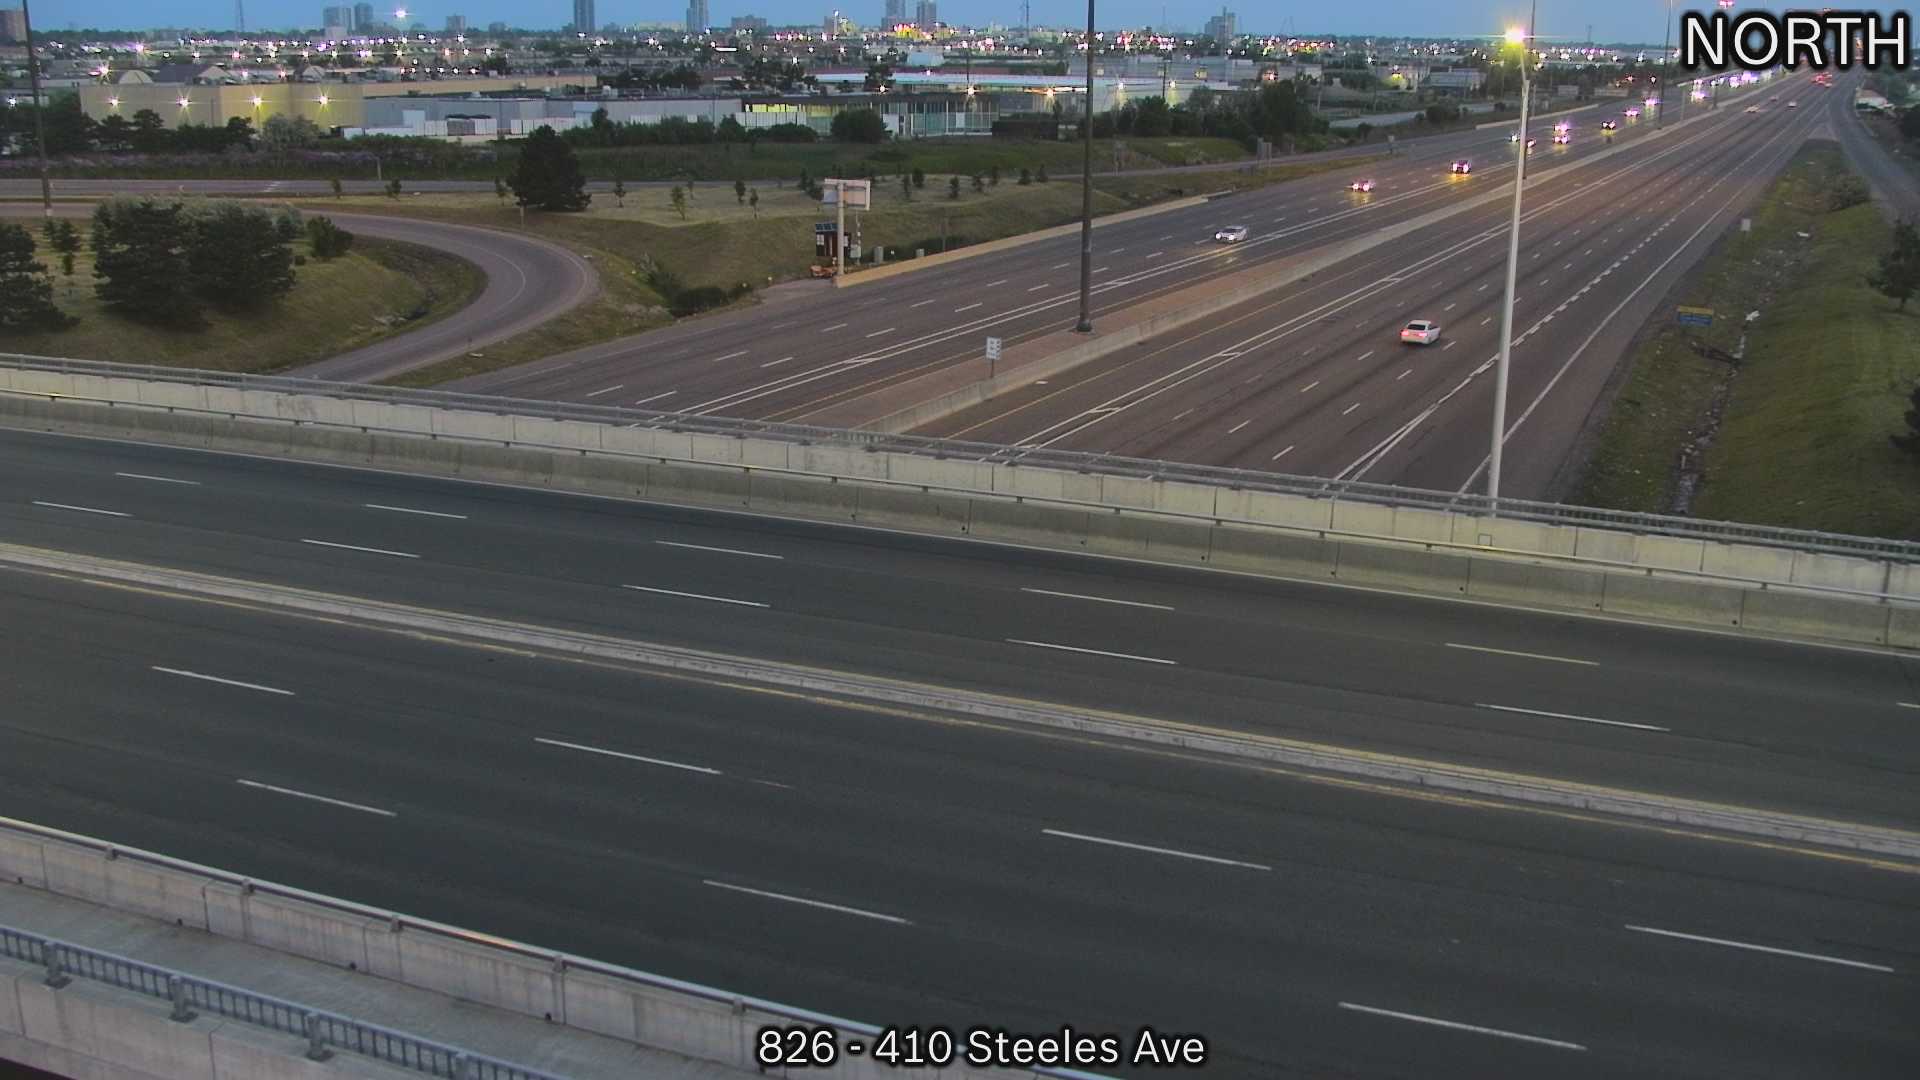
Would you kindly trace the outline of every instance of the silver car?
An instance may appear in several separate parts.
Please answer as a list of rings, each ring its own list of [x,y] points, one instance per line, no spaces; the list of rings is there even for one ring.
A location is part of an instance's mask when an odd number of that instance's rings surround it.
[[[1216,241],[1222,243],[1236,243],[1245,241],[1250,233],[1246,225],[1229,225],[1217,230],[1213,237]]]

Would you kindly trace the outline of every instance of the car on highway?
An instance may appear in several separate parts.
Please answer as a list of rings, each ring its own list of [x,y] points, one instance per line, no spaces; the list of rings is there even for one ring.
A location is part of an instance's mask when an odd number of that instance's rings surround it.
[[[1216,231],[1213,238],[1219,243],[1237,243],[1245,241],[1249,233],[1248,227],[1244,225],[1228,225]]]
[[[1422,319],[1410,321],[1400,332],[1400,341],[1404,344],[1431,345],[1440,339],[1441,327],[1438,322]]]
[[[1759,113],[1761,110],[1758,105],[1753,105],[1747,107],[1744,111],[1745,113],[1752,114]]]
[[[1350,191],[1365,193],[1370,192],[1374,189],[1375,184],[1372,179],[1357,180],[1350,184]]]
[[[1451,171],[1454,174],[1466,175],[1471,173],[1472,167],[1470,159],[1459,159],[1452,162]]]
[[[1797,101],[1793,100],[1790,100],[1786,103],[1786,107],[1790,109],[1799,107]]]
[[[1601,123],[1601,128],[1606,131],[1613,131],[1618,129],[1618,122],[1609,118]]]
[[[1557,130],[1553,136],[1553,142],[1557,145],[1564,145],[1570,143],[1570,131],[1564,130]]]
[[[1630,108],[1624,111],[1624,116],[1628,119],[1637,119],[1641,114],[1640,108]]]

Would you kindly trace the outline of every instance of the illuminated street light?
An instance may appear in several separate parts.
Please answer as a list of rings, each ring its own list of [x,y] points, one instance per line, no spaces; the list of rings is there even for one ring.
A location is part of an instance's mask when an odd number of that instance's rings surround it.
[[[1526,26],[1509,28],[1505,36],[1508,42],[1521,48],[1521,103],[1516,138],[1519,152],[1516,157],[1507,260],[1499,342],[1495,374],[1491,445],[1488,463],[1487,493],[1489,514],[1497,514],[1506,424],[1506,410],[1512,341],[1519,240],[1525,172],[1528,159],[1526,143],[1530,98],[1531,41],[1536,24],[1537,4],[1535,0]]]

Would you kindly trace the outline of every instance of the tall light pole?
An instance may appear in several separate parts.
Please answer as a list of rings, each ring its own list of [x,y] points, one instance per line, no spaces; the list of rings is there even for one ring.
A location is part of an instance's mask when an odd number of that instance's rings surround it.
[[[1663,34],[1663,52],[1660,85],[1657,95],[1656,127],[1663,127],[1665,107],[1669,91],[1672,23],[1672,0],[1667,0],[1667,14]]]
[[[1092,249],[1092,170],[1093,148],[1095,0],[1087,0],[1086,58],[1086,89],[1083,174],[1083,192],[1079,313],[1076,332],[1091,333],[1093,328],[1090,307],[1090,296]]]
[[[1520,64],[1522,97],[1516,144],[1518,152],[1515,174],[1499,350],[1496,367],[1491,447],[1487,488],[1489,514],[1497,513],[1502,464],[1516,284],[1522,197],[1528,152],[1527,125],[1530,101],[1528,70],[1531,64],[1531,42],[1534,38],[1534,18],[1538,8],[1535,0],[1525,29],[1509,29],[1506,40],[1521,46]]]
[[[45,137],[45,121],[46,103],[42,100],[40,75],[31,27],[28,0],[21,0],[23,32],[26,42],[31,92],[34,104],[37,157],[43,201],[43,214],[50,219],[52,215],[50,178]]]

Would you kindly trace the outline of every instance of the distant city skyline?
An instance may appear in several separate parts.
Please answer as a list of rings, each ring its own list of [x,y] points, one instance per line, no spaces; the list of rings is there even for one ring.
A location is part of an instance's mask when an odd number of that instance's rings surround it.
[[[1525,2],[1505,0],[1490,5],[1459,0],[1380,0],[1348,12],[1289,13],[1281,6],[1244,1],[1227,5],[1241,33],[1449,37],[1489,36],[1525,16]],[[159,26],[229,29],[234,24],[232,0],[167,0],[137,5],[126,0],[40,0],[35,25],[46,30],[85,27],[131,30]],[[1661,39],[1667,13],[1665,0],[1630,0],[1625,4],[1599,4],[1577,0],[1542,0],[1538,17],[1542,38],[1575,44],[1587,39],[1589,24],[1595,41],[1655,42]],[[573,21],[573,5],[567,0],[531,5],[491,0],[436,0],[431,4],[405,5],[406,19],[393,19],[394,4],[376,5],[375,18],[409,26],[417,22],[438,33],[450,15],[464,16],[468,27],[484,27],[495,20],[532,29],[560,29]],[[882,25],[888,12],[888,0],[718,0],[710,4],[710,25],[724,29],[734,16],[761,16],[774,25],[818,26],[834,9],[864,28]],[[1103,29],[1163,26],[1198,34],[1221,6],[1172,5],[1153,0],[1105,0],[1097,6],[1097,25]],[[323,4],[288,0],[255,0],[246,6],[249,31],[319,27]],[[684,25],[688,13],[686,0],[615,1],[599,5],[600,23]],[[960,24],[1018,26],[1023,14],[1018,0],[944,0],[939,15]],[[1072,0],[1034,0],[1031,13],[1035,25],[1064,27],[1084,24],[1085,6]],[[1676,3],[1674,10],[1712,10],[1713,3]],[[911,0],[901,6],[908,21],[917,13]],[[0,0],[0,6],[13,6],[17,0]]]

